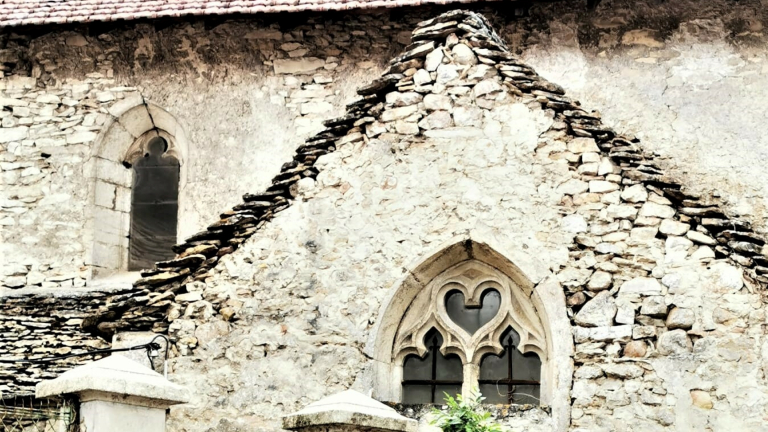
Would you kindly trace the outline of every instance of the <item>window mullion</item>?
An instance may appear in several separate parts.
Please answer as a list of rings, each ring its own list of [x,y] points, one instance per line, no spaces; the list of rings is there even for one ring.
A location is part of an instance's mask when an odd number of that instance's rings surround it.
[[[506,345],[508,365],[508,379],[511,380],[513,379],[513,351],[515,347],[513,345],[511,336],[507,337]],[[507,396],[509,404],[512,404],[513,398],[514,385],[510,384],[507,387]]]
[[[432,342],[431,351],[432,362],[431,367],[431,378],[432,382],[431,387],[431,399],[433,403],[437,402],[435,398],[436,389],[437,369],[437,357],[439,354],[438,349],[439,351],[438,341],[437,337],[434,337]]]
[[[469,397],[473,389],[479,389],[479,365],[471,363],[463,364],[463,372],[462,395],[465,397]]]

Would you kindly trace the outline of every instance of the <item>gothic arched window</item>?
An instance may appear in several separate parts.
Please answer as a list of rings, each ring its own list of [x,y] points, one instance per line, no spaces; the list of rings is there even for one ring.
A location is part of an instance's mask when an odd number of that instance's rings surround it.
[[[444,391],[452,395],[460,392],[465,395],[470,391],[478,388],[489,403],[515,404],[539,404],[542,357],[546,353],[545,331],[535,311],[522,291],[506,276],[492,267],[478,261],[469,260],[450,268],[439,275],[423,288],[410,305],[396,334],[393,356],[402,367],[402,403],[442,403]]]
[[[168,144],[162,137],[154,137],[147,145],[147,152],[133,164],[134,173],[133,178],[130,221],[129,256],[128,270],[152,268],[155,262],[174,258],[172,247],[177,241],[177,223],[180,163],[174,156],[167,154]]]

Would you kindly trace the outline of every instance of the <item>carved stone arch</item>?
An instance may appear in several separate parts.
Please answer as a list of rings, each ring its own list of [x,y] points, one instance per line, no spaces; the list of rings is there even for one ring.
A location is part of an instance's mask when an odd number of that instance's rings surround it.
[[[89,190],[91,206],[88,231],[93,238],[88,239],[87,263],[90,267],[92,278],[103,278],[127,271],[130,224],[131,190],[133,179],[133,171],[131,167],[136,160],[147,153],[147,145],[156,137],[162,137],[167,145],[166,154],[175,158],[179,163],[179,191],[183,190],[187,180],[188,145],[185,130],[176,118],[165,110],[137,95],[119,101],[108,109],[109,117],[92,147],[90,170],[91,181]],[[127,282],[134,277],[129,276]]]
[[[404,315],[395,338],[393,349],[393,361],[398,365],[402,365],[404,356],[415,352],[422,356],[427,350],[423,340],[424,336],[431,328],[435,328],[442,334],[444,341],[441,350],[444,354],[456,354],[466,363],[478,363],[482,356],[489,353],[500,354],[503,350],[499,340],[501,334],[511,325],[521,337],[519,349],[522,353],[533,352],[543,359],[548,354],[545,332],[540,319],[525,293],[505,275],[484,262],[470,258],[445,270],[425,286],[413,301],[422,306],[418,308],[411,307]],[[463,293],[466,306],[480,306],[482,297],[489,289],[499,293],[501,298],[501,308],[492,319],[471,335],[451,320],[443,300],[449,292],[457,291]]]
[[[382,304],[376,326],[367,347],[367,352],[373,359],[373,395],[379,400],[401,402],[402,361],[407,354],[423,355],[426,349],[423,345],[423,337],[431,327],[441,331],[444,341],[441,351],[445,354],[458,354],[465,364],[472,361],[477,362],[484,354],[501,352],[498,341],[502,333],[510,326],[521,333],[520,352],[535,352],[542,360],[541,381],[541,404],[551,406],[556,430],[567,430],[570,413],[570,392],[573,369],[573,346],[570,323],[566,313],[565,295],[554,277],[546,277],[534,283],[520,268],[488,244],[467,237],[459,239],[423,261],[410,270],[388,299]],[[510,294],[505,301],[515,300],[521,307],[513,313],[495,317],[465,341],[453,341],[449,335],[461,334],[456,331],[445,331],[447,326],[456,324],[444,322],[444,311],[434,311],[429,308],[444,308],[442,300],[435,302],[435,298],[442,299],[447,290],[458,287],[449,284],[461,281],[461,277],[468,270],[476,271],[478,277],[472,289],[463,288],[467,305],[478,302],[483,292],[490,287]],[[472,360],[467,358],[468,349],[458,349],[462,342],[473,344]],[[418,314],[407,313],[411,310],[426,311]],[[435,295],[429,291],[439,289]]]

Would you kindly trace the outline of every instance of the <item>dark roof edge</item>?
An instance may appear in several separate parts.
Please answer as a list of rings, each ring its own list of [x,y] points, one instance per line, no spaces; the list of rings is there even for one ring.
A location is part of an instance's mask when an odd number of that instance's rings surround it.
[[[457,3],[465,4],[474,3],[500,2],[505,0],[406,0],[402,1],[390,0],[360,1],[347,2],[340,0],[332,3],[287,5],[260,5],[249,7],[242,7],[223,9],[209,9],[201,8],[194,10],[187,9],[183,12],[172,10],[156,12],[140,11],[133,14],[125,13],[109,15],[104,14],[85,16],[26,18],[0,18],[0,30],[7,29],[18,29],[26,27],[53,27],[95,23],[122,23],[136,21],[152,21],[160,19],[175,18],[186,19],[192,17],[246,18],[252,15],[312,12],[318,13],[329,12],[342,12],[424,6],[442,6]]]

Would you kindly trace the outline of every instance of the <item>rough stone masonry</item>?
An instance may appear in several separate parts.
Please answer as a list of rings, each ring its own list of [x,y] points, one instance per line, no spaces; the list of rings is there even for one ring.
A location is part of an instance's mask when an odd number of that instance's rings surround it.
[[[762,429],[766,397],[764,374],[764,277],[761,269],[763,240],[743,221],[729,219],[715,201],[687,191],[638,148],[636,139],[619,135],[601,123],[599,114],[586,110],[511,54],[477,14],[454,13],[421,24],[408,51],[394,59],[382,77],[358,91],[364,98],[351,104],[347,115],[326,122],[327,130],[308,140],[264,195],[252,196],[182,249],[190,250],[219,241],[240,247],[209,272],[206,261],[182,256],[149,272],[136,284],[160,286],[148,298],[166,298],[173,291],[177,300],[169,309],[170,332],[180,355],[174,373],[188,385],[215,397],[177,412],[177,424],[186,426],[203,406],[212,413],[199,427],[227,427],[234,412],[241,414],[236,424],[262,424],[277,406],[294,409],[334,389],[356,387],[364,391],[374,385],[365,351],[380,303],[412,260],[459,235],[492,239],[537,285],[555,281],[565,291],[575,344],[573,385],[569,399],[570,428],[588,430],[720,429],[736,425],[749,431]],[[550,430],[558,421],[533,408],[507,420],[511,426]],[[144,308],[131,308],[115,325],[125,325]],[[238,240],[252,229],[258,233],[253,241]]]
[[[325,122],[326,129],[301,146],[263,194],[249,195],[216,223],[178,246],[179,257],[145,273],[131,294],[107,301],[86,325],[105,332],[128,329],[167,330],[176,344],[175,375],[199,395],[191,407],[174,410],[174,426],[188,430],[273,430],[278,416],[334,391],[351,387],[367,392],[373,384],[366,349],[381,301],[396,285],[405,268],[456,237],[493,239],[494,246],[524,271],[535,285],[558,283],[566,297],[575,343],[573,386],[567,408],[571,430],[763,430],[766,415],[765,260],[762,238],[722,200],[685,189],[677,177],[667,176],[659,159],[643,152],[636,137],[621,135],[603,124],[599,113],[587,110],[513,54],[478,15],[457,12],[421,24],[413,34],[413,42],[374,83],[359,90],[364,99],[351,104],[345,116]],[[506,421],[512,427],[546,431],[558,426],[547,408],[515,411]]]

